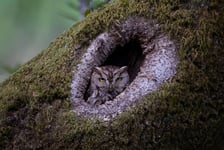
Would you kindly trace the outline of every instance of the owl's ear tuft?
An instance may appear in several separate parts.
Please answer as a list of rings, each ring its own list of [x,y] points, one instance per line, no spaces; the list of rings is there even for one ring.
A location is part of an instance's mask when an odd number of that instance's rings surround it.
[[[124,72],[128,70],[128,66],[124,66],[120,68],[119,71],[120,72]]]
[[[94,67],[93,71],[99,74],[102,72],[102,68],[98,67]]]
[[[126,66],[124,66],[120,68],[115,70],[115,74],[119,74],[124,72],[127,71],[128,67]]]

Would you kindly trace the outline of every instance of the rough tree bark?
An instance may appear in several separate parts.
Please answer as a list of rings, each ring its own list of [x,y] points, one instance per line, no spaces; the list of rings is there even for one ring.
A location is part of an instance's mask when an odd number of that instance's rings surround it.
[[[203,1],[155,0],[116,0],[109,3],[104,7],[90,14],[82,21],[76,24],[61,35],[40,54],[24,65],[8,79],[0,84],[0,149],[204,149],[224,149],[224,79],[223,75],[224,57],[224,46],[223,42],[224,30],[223,1],[218,0],[212,1]],[[73,102],[72,83],[76,78],[77,66],[83,63],[82,58],[87,52],[94,41],[100,35],[105,32],[116,31],[116,25],[130,17],[140,17],[153,22],[157,25],[156,32],[169,37],[175,44],[175,48],[178,59],[176,71],[174,76],[162,84],[154,91],[144,95],[135,103],[109,119],[105,120],[101,117],[76,113]],[[143,55],[126,50],[130,48],[144,50],[141,41],[155,41],[158,37],[153,36],[148,39],[138,41],[125,43],[113,48],[117,51],[124,50],[130,54],[133,59]],[[115,63],[114,58],[119,58],[123,54],[118,52],[101,63]],[[138,71],[140,65],[135,65]],[[134,31],[129,35],[136,35]],[[129,102],[128,98],[123,100]],[[124,30],[120,30],[118,35]]]

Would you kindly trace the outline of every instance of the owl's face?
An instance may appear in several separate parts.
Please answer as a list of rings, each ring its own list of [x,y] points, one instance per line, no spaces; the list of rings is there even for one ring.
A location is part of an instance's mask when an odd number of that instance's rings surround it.
[[[120,92],[128,85],[129,81],[129,75],[127,71],[127,66],[120,67],[114,66],[104,66],[102,67],[95,67],[94,71],[91,78],[91,84],[94,84],[97,88],[102,89],[103,89],[109,92],[113,92],[115,90],[119,92]]]

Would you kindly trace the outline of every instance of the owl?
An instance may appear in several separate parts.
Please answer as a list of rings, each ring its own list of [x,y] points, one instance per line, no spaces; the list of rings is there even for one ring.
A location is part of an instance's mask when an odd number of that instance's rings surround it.
[[[126,66],[121,67],[115,66],[104,66],[100,67],[95,67],[91,76],[90,85],[88,92],[90,96],[89,97],[86,102],[92,105],[98,105],[103,104],[107,101],[112,100],[119,94],[128,86],[129,82],[129,75],[127,69],[129,68]]]

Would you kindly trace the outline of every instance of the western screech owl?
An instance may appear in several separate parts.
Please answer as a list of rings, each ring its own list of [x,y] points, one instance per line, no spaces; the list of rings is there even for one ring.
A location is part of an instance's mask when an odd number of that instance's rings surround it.
[[[107,101],[112,100],[119,94],[128,86],[129,82],[129,75],[127,69],[129,68],[126,66],[121,67],[108,65],[109,66],[95,67],[91,76],[90,86],[88,91],[89,97],[87,101],[87,103],[91,104],[92,105],[99,105],[104,103]]]

